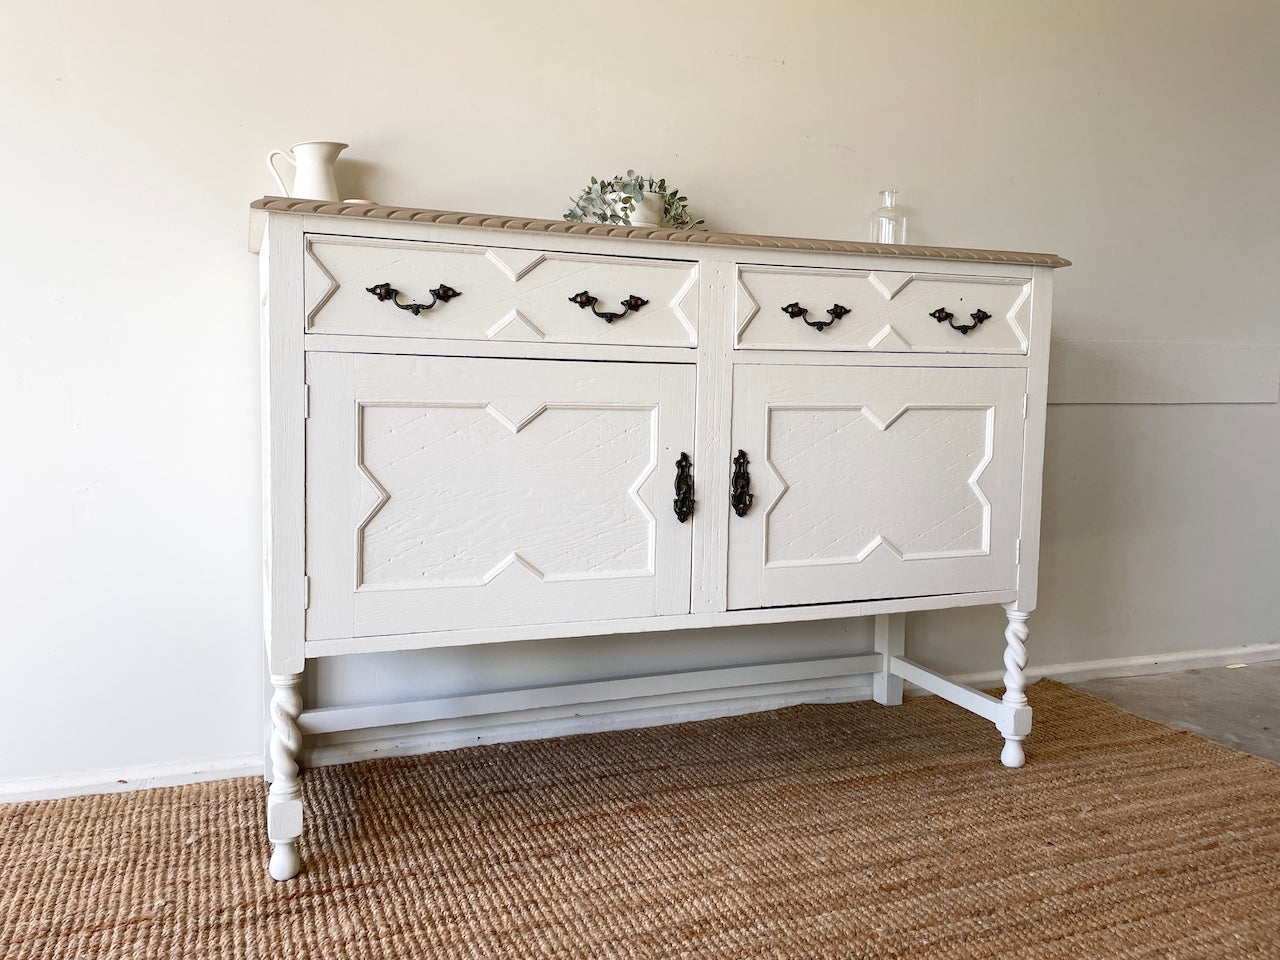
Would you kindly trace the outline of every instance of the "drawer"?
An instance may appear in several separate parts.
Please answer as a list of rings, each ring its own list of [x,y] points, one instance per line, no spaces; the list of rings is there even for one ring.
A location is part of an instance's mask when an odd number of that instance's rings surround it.
[[[699,290],[697,262],[573,254],[521,249],[319,236],[307,236],[304,287],[308,332],[334,334],[476,340],[695,347]],[[632,296],[648,302],[624,306]],[[585,297],[571,298],[584,293],[598,300],[593,306]]]
[[[793,268],[740,265],[736,288],[736,347],[740,349],[1026,354],[1030,330],[1031,282],[1029,278],[1001,278],[905,272]]]

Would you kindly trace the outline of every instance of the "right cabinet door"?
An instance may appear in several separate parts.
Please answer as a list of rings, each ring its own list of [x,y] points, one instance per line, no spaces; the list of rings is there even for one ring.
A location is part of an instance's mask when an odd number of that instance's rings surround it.
[[[752,501],[744,516],[729,515],[729,607],[735,609],[989,591],[1016,588],[1024,424],[1025,370],[1018,368],[959,368],[738,365],[734,377],[732,445],[746,454]]]

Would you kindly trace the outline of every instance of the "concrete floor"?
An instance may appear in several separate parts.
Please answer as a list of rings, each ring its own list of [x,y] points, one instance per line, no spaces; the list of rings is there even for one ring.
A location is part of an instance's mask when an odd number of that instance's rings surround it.
[[[1187,730],[1242,751],[1280,762],[1280,660],[1247,664],[1235,668],[1219,667],[1137,677],[1093,680],[1072,684],[1078,689],[1111,702],[1131,712],[1179,729]]]

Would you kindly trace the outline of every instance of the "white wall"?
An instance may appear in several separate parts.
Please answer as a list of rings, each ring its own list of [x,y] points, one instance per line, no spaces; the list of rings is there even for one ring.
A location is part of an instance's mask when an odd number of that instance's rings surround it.
[[[0,575],[0,782],[57,777],[105,779],[152,764],[181,771],[255,755],[261,742],[256,260],[246,252],[247,201],[275,190],[261,162],[268,149],[309,138],[345,139],[344,193],[407,205],[556,217],[588,177],[634,168],[673,178],[711,225],[725,230],[860,238],[877,189],[895,186],[911,210],[913,241],[1060,252],[1076,262],[1057,276],[1057,334],[1076,338],[1277,343],[1280,116],[1280,7],[1268,0],[1079,2],[671,2],[626,6],[584,2],[166,2],[65,0],[56,4],[6,4],[0,40],[0,171],[5,229],[0,234],[0,387],[5,415]],[[1061,663],[1280,642],[1280,502],[1280,405],[1051,407],[1041,610],[1032,620],[1035,661]],[[679,637],[561,642],[327,665],[312,678],[312,696],[333,703],[801,656],[865,649],[864,622]],[[999,666],[999,611],[980,609],[914,617],[916,651],[947,669],[970,673]]]

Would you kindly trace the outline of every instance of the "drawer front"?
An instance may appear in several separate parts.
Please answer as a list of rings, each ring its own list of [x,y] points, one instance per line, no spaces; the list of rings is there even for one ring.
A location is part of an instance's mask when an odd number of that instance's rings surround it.
[[[1021,415],[1027,372],[1016,368],[873,368],[763,365],[739,365],[734,372],[732,449],[747,456],[737,474],[738,487],[752,496],[743,514],[729,519],[729,607],[739,609],[1012,589],[1016,586],[1025,421]]]
[[[311,236],[307,240],[305,290],[308,331],[315,333],[476,340],[695,347],[699,296],[698,265],[692,262],[584,255],[517,249]],[[578,305],[570,299],[583,292],[598,299],[594,307]],[[458,294],[445,300],[431,293],[445,286]],[[648,303],[629,310],[622,302],[634,296]],[[417,312],[396,305],[422,304]],[[382,285],[383,299],[369,291]]]
[[[1031,320],[1031,280],[901,272],[789,268],[740,265],[736,296],[736,346],[740,349],[1017,354],[1026,354]]]
[[[692,526],[674,513],[672,490],[681,453],[692,452],[695,371],[689,364],[582,362],[352,354],[316,351],[306,357],[311,409],[306,424],[306,564],[311,586],[305,629],[310,640],[688,613]]]

